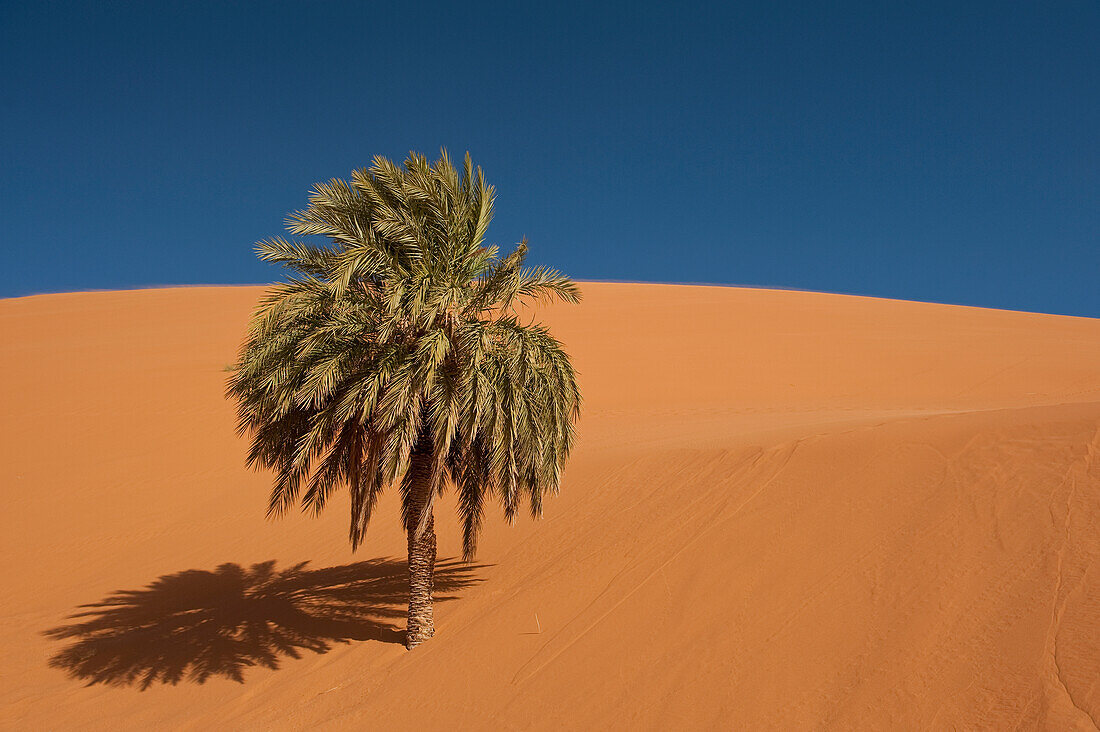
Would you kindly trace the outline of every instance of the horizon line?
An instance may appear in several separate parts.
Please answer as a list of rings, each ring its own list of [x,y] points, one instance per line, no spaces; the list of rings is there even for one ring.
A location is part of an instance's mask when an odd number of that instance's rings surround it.
[[[636,285],[677,287],[702,287],[801,293],[838,296],[942,306],[988,310],[1024,314],[1099,320],[1100,316],[1096,316],[1027,310],[962,303],[873,295],[861,293],[819,290],[780,285],[736,284],[715,282],[692,281],[680,282],[635,280],[600,278],[575,278],[576,283]],[[128,287],[102,288],[92,288],[35,292],[22,295],[0,297],[0,302],[36,297],[121,292],[134,292],[177,289],[269,287],[279,282],[273,282],[148,284]]]

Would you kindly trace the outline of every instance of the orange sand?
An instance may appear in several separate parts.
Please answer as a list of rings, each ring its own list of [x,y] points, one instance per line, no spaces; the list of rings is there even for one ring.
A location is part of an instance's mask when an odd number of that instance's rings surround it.
[[[404,543],[392,498],[380,509],[365,546],[353,556],[346,544],[346,502],[337,500],[324,516],[264,521],[268,476],[248,472],[222,387],[259,288],[198,288],[40,296],[0,301],[3,484],[0,727],[29,729],[501,727],[505,728],[1094,729],[1100,707],[1100,321],[798,292],[655,285],[587,284],[581,307],[555,307],[544,315],[575,356],[586,401],[576,454],[541,523],[524,518],[510,528],[492,511],[476,567],[444,566],[435,640],[409,654],[401,645]],[[440,556],[459,554],[456,522],[441,512]]]

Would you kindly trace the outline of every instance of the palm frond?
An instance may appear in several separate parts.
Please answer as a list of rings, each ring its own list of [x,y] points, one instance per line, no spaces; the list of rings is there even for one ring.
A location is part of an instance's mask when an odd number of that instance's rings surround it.
[[[557,492],[581,405],[576,376],[564,347],[542,325],[521,323],[515,313],[519,306],[554,300],[579,302],[580,290],[572,280],[552,268],[525,266],[529,246],[525,239],[503,258],[485,239],[493,214],[495,191],[467,153],[457,167],[444,149],[435,163],[413,152],[402,165],[377,157],[368,168],[353,171],[350,181],[332,180],[313,187],[306,208],[287,217],[287,228],[294,237],[322,236],[329,243],[319,246],[278,236],[256,244],[260,259],[283,266],[291,276],[262,296],[226,389],[238,406],[238,429],[251,438],[248,465],[273,471],[269,514],[280,515],[296,503],[314,514],[324,509],[333,492],[346,487],[352,496],[349,538],[354,548],[361,543],[381,492],[393,485],[401,491],[403,525],[418,534],[430,519],[432,498],[451,485],[457,490],[465,558],[474,557],[487,499],[498,499],[508,520],[514,520],[523,502],[538,517],[547,493]],[[412,496],[413,466],[427,466],[428,498]]]

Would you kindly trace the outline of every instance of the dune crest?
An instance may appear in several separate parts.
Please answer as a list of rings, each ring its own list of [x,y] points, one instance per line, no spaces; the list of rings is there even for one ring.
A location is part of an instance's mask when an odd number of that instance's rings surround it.
[[[40,296],[0,301],[4,496],[0,728],[334,728],[497,725],[507,728],[987,728],[1096,729],[1100,711],[1100,320],[809,293],[729,288],[588,283],[583,304],[540,312],[575,357],[585,401],[578,444],[561,490],[538,523],[523,517],[513,528],[491,511],[476,565],[447,564],[441,570],[436,638],[410,654],[398,644],[404,540],[393,495],[383,500],[364,546],[354,555],[346,545],[346,504],[338,500],[323,516],[264,521],[268,476],[248,472],[223,384],[260,288],[194,288]],[[460,554],[459,529],[447,504],[437,514],[441,558]]]

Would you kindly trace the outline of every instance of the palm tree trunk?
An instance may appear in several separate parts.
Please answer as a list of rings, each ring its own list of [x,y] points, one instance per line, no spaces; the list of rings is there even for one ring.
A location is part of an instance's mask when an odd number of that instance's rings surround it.
[[[410,501],[412,507],[406,528],[408,539],[409,599],[406,645],[410,650],[434,635],[433,601],[432,596],[436,558],[436,535],[434,529],[434,520],[429,503],[431,486],[430,481],[431,459],[429,455],[414,454],[411,458]],[[429,511],[426,526],[418,538],[416,532],[424,510]]]

